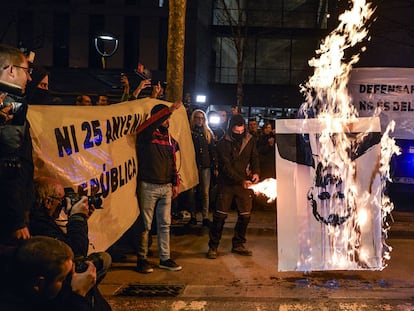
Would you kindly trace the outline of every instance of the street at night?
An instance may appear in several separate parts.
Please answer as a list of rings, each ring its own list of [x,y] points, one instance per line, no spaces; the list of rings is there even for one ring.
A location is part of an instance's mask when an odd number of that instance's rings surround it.
[[[175,227],[172,234],[172,257],[183,267],[182,271],[172,272],[154,267],[154,272],[150,274],[142,274],[135,272],[136,264],[136,256],[129,254],[125,263],[115,263],[100,287],[115,311],[140,310],[262,310],[414,310],[414,276],[412,272],[412,259],[414,255],[414,213],[397,209],[392,213],[394,220],[391,226],[390,236],[387,242],[393,248],[388,265],[383,271],[330,271],[305,273],[301,272],[278,272],[277,263],[276,208],[258,207],[253,212],[247,236],[247,246],[253,250],[253,257],[243,257],[230,252],[232,232],[236,219],[235,213],[228,218],[219,250],[219,256],[216,260],[206,259],[208,233],[200,225],[189,229],[184,226]],[[154,254],[149,259],[155,266],[158,262],[154,236]]]

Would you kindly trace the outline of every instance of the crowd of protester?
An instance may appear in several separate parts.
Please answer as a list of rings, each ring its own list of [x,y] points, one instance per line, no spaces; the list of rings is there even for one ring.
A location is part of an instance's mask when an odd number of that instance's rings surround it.
[[[160,103],[153,107],[148,118],[137,129],[136,147],[138,160],[137,194],[140,210],[139,216],[129,233],[133,235],[137,260],[136,270],[140,273],[152,273],[154,265],[148,259],[151,249],[153,234],[157,236],[159,260],[158,268],[179,272],[183,268],[171,258],[170,227],[179,213],[179,197],[184,196],[191,217],[186,225],[192,226],[202,225],[209,233],[206,258],[216,259],[224,225],[229,213],[235,209],[238,215],[232,242],[232,252],[238,255],[251,256],[252,252],[248,248],[246,234],[253,207],[253,192],[249,188],[252,184],[269,177],[275,178],[275,134],[271,123],[267,122],[260,130],[256,119],[245,120],[234,105],[228,119],[226,110],[210,113],[192,107],[190,94],[186,94],[184,102],[176,102],[169,106]],[[104,252],[88,254],[88,220],[96,207],[89,203],[85,195],[75,202],[68,198],[62,185],[58,180],[43,176],[34,177],[30,125],[26,119],[28,105],[45,104],[56,104],[58,100],[51,98],[49,91],[49,73],[45,68],[33,65],[23,52],[16,48],[0,44],[0,81],[19,86],[16,94],[0,90],[0,193],[2,197],[0,228],[0,263],[4,273],[17,273],[13,285],[0,295],[0,306],[14,306],[16,310],[33,310],[28,306],[39,307],[43,310],[61,309],[67,310],[76,305],[78,310],[107,310],[111,309],[99,292],[98,285],[104,277],[117,253],[116,247]],[[180,179],[177,170],[175,153],[181,148],[169,131],[169,117],[180,107],[187,109],[198,176],[198,184],[187,192],[179,194]],[[135,73],[143,78],[135,88],[130,86],[128,77],[122,73],[119,80],[123,87],[119,102],[148,97],[164,99],[164,86],[161,82],[151,83],[151,72],[140,63]],[[74,106],[105,106],[110,104],[107,95],[101,93],[94,104],[89,94],[80,94],[74,100]],[[50,282],[57,282],[54,292],[42,292],[35,283],[42,278]],[[68,218],[63,230],[57,222],[58,215],[63,211]],[[220,122],[210,126],[209,120],[210,116],[217,116]],[[27,302],[18,301],[16,295],[27,297]],[[18,292],[19,285],[25,286],[27,292]],[[26,267],[19,271],[19,265]]]
[[[29,104],[52,104],[47,102],[48,78],[48,72],[32,65],[32,61],[22,51],[14,47],[0,44],[0,193],[3,198],[0,209],[2,214],[0,221],[0,268],[2,273],[11,283],[4,282],[0,291],[0,310],[111,310],[110,306],[101,294],[97,286],[111,266],[111,256],[105,252],[88,254],[89,242],[87,220],[94,211],[94,206],[89,204],[86,196],[81,197],[79,201],[73,202],[66,197],[62,186],[55,180],[40,177],[34,181],[34,171],[32,139],[30,135],[30,124],[26,118]],[[68,222],[65,227],[66,233],[54,222],[65,204]]]

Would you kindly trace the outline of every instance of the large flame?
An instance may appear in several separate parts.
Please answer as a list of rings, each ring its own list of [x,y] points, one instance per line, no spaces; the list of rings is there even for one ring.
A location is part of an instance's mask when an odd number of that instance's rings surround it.
[[[326,115],[347,119],[358,116],[356,110],[350,102],[347,87],[350,71],[353,65],[359,61],[359,54],[353,55],[348,62],[344,62],[345,50],[353,46],[362,41],[368,35],[368,31],[365,25],[370,18],[374,11],[368,3],[364,0],[353,0],[351,9],[345,12],[338,17],[340,22],[335,30],[325,38],[317,51],[319,58],[315,57],[309,61],[309,65],[314,67],[314,74],[301,89],[306,97],[305,113],[312,110],[317,110],[317,112],[322,118]]]
[[[339,26],[326,37],[316,52],[318,56],[309,61],[310,66],[314,67],[314,73],[305,85],[301,85],[301,92],[305,94],[306,102],[302,106],[301,111],[305,118],[312,117],[317,117],[323,125],[321,133],[315,138],[318,156],[314,161],[320,165],[322,177],[332,180],[324,185],[336,192],[338,196],[322,201],[321,211],[317,213],[320,221],[326,224],[326,240],[331,249],[323,256],[327,263],[327,268],[363,268],[381,265],[385,267],[385,259],[389,259],[390,248],[383,242],[382,258],[377,258],[375,263],[369,261],[374,259],[368,259],[361,238],[361,233],[371,212],[367,208],[373,202],[368,202],[373,196],[366,191],[360,189],[355,185],[356,175],[355,164],[351,159],[350,150],[362,142],[369,132],[356,135],[348,135],[355,132],[349,125],[357,120],[358,114],[350,99],[347,88],[350,70],[359,59],[359,54],[355,54],[345,61],[345,50],[364,40],[368,34],[366,25],[375,11],[370,4],[363,0],[353,0],[349,9],[339,16]],[[381,161],[379,170],[384,180],[388,177],[390,158],[397,150],[393,140],[389,138],[387,129],[381,142]],[[378,186],[377,190],[381,191],[382,202],[374,202],[382,208],[382,220],[392,209],[392,203],[383,196],[384,184]],[[321,193],[315,195],[313,187],[307,197],[312,200],[316,197],[321,198]]]
[[[256,184],[252,184],[248,189],[252,189],[255,194],[263,195],[267,197],[267,203],[271,203],[275,201],[277,197],[277,184],[276,179],[272,178],[268,178],[264,180],[263,181]]]

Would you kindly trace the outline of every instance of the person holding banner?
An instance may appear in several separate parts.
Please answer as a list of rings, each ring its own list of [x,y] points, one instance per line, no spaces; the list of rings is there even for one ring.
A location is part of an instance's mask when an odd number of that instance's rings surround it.
[[[13,244],[18,240],[31,238],[27,225],[29,208],[33,203],[33,177],[34,169],[32,155],[32,143],[29,128],[29,124],[26,118],[28,106],[25,100],[22,96],[25,92],[27,82],[31,80],[32,69],[26,56],[22,51],[14,47],[6,45],[0,45],[0,161],[0,196],[2,200],[0,211],[2,216],[0,220],[0,243]]]
[[[180,181],[176,166],[176,156],[175,154],[178,149],[178,144],[168,132],[169,124],[169,118],[172,113],[183,105],[182,102],[175,102],[170,108],[163,104],[157,104],[152,108],[150,118],[145,121],[137,130],[137,151],[139,167],[138,170],[138,199],[140,210],[140,214],[138,218],[138,240],[137,271],[140,273],[152,273],[153,269],[147,259],[149,234],[154,214],[157,225],[157,231],[159,254],[160,259],[159,268],[166,269],[172,271],[178,271],[183,268],[170,258],[170,236],[171,214],[171,200],[178,196],[179,185]]]
[[[235,201],[238,213],[238,217],[232,241],[232,252],[244,256],[251,256],[252,252],[243,245],[246,243],[246,233],[252,208],[252,190],[248,189],[252,184],[258,182],[260,173],[259,164],[259,158],[256,146],[256,140],[251,134],[246,132],[245,120],[239,113],[230,118],[226,136],[218,142],[216,150],[217,153],[218,165],[216,209],[213,215],[213,221],[210,227],[210,232],[209,249],[207,254],[207,258],[212,259],[216,259],[218,254],[217,250],[222,234],[225,221],[232,205],[233,200]],[[250,174],[246,174],[249,170]]]

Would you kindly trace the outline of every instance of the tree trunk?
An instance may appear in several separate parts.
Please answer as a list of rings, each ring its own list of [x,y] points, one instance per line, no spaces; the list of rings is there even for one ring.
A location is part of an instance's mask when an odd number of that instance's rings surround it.
[[[237,89],[236,93],[238,112],[240,113],[242,109],[243,105],[243,76],[244,54],[244,39],[240,36],[236,41],[237,47],[236,45],[237,57]]]
[[[184,73],[184,56],[185,34],[186,0],[169,0],[169,13],[168,30],[167,53],[167,70],[166,75],[167,81],[166,96],[166,100],[171,102],[178,101],[182,101],[183,95]]]

